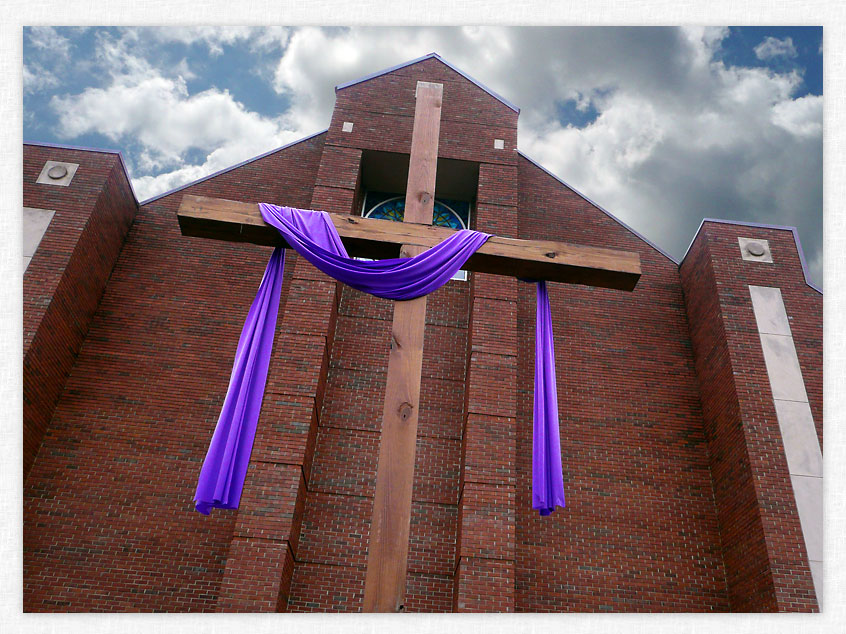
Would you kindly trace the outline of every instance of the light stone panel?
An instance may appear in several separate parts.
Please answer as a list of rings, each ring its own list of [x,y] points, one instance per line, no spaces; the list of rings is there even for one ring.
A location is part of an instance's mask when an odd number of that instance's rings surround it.
[[[76,172],[79,168],[79,164],[55,161],[47,161],[44,166],[37,179],[36,183],[40,184],[66,187],[70,185]]]
[[[809,559],[816,561],[822,561],[823,549],[823,532],[821,519],[823,515],[822,500],[822,478],[809,476],[791,475],[791,481],[796,499],[796,502]]]
[[[750,286],[750,293],[758,327],[759,333],[792,336],[780,288]]]
[[[738,237],[738,240],[742,259],[746,261],[758,262],[773,263],[773,259],[768,240],[759,239]]]
[[[55,213],[54,211],[35,208],[23,207],[23,225],[22,223],[23,234],[22,253],[23,257],[23,270],[26,270],[40,243]]]
[[[822,561],[815,561],[811,560],[809,561],[816,594],[821,612],[823,609],[823,565]]]
[[[822,457],[810,407],[807,402],[775,400],[775,407],[784,445],[790,473],[796,475],[823,477],[823,466]]]
[[[802,377],[801,372],[792,337],[788,336],[765,334],[760,335],[765,360],[774,399],[807,402],[807,395]]]
[[[823,547],[823,468],[822,455],[795,348],[781,292],[779,288],[749,286],[750,295],[758,329],[787,462],[797,510],[799,517],[818,604],[822,610],[823,585],[822,567]]]

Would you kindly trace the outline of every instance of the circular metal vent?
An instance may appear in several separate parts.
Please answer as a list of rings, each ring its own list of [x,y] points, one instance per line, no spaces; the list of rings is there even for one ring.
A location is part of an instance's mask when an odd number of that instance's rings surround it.
[[[757,242],[749,242],[746,246],[747,251],[752,255],[758,257],[762,256],[766,253],[763,245]]]
[[[48,177],[54,180],[58,180],[63,178],[68,175],[68,171],[66,167],[62,165],[55,165],[49,169],[47,173]]]

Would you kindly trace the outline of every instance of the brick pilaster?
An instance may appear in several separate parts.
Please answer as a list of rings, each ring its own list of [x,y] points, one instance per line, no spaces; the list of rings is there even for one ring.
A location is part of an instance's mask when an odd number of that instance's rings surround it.
[[[805,282],[791,231],[705,222],[680,268],[700,389],[710,465],[721,536],[731,611],[818,611],[818,607],[775,408],[749,292],[749,284],[781,287],[790,314],[790,301],[802,301],[807,308],[822,299]],[[743,261],[737,236],[769,240],[775,263]],[[797,309],[794,323],[801,359],[803,343],[813,350],[821,334],[803,324],[805,317]],[[804,368],[811,381],[816,378],[819,364]]]
[[[517,280],[476,273],[473,282],[468,343],[468,373],[465,390],[466,418],[463,433],[454,606],[455,611],[490,612],[513,612],[515,608],[516,435],[517,333],[516,320]],[[517,236],[516,167],[483,163],[480,167],[475,228],[498,235]]]
[[[137,212],[137,205],[119,157],[115,154],[38,146],[26,146],[24,171],[24,205],[55,212],[32,261],[23,276],[23,477],[28,476],[67,380],[123,246],[124,241]],[[47,160],[79,164],[78,169],[68,187],[34,182]]]
[[[280,318],[260,421],[217,608],[221,611],[287,611],[288,594],[293,576],[315,445],[340,297],[339,284],[318,271],[308,262],[289,251],[287,267],[293,267],[291,283]],[[333,146],[325,146],[310,207],[337,213],[350,213],[356,197],[361,151]]]

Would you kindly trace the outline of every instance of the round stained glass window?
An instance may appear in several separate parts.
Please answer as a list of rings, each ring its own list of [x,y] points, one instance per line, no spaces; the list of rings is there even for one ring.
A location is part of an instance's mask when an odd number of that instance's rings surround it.
[[[400,197],[396,197],[382,202],[373,207],[365,216],[366,218],[384,219],[403,222],[405,199]],[[447,205],[435,199],[434,205],[433,218],[433,225],[446,227],[454,229],[462,229],[466,228],[463,222],[457,213]]]

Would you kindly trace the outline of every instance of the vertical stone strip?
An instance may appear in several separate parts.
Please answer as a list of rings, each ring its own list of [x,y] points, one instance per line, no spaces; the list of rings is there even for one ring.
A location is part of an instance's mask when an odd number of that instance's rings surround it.
[[[823,583],[822,570],[822,541],[823,519],[822,488],[823,484],[822,455],[810,406],[780,288],[749,285],[750,293],[785,453],[818,603],[822,606]]]
[[[458,538],[454,609],[461,612],[513,612],[515,608],[516,435],[517,337],[517,279],[473,273],[468,344],[468,375],[465,389],[466,417],[462,441],[462,465],[459,500]],[[497,235],[517,237],[517,167],[506,165],[481,164],[480,169],[475,228]]]
[[[336,320],[340,285],[318,271],[308,262],[288,250],[286,267],[292,274],[284,309],[280,308],[279,323],[260,420],[217,607],[218,611],[258,612],[285,611],[296,560],[300,532]],[[351,213],[359,181],[360,150],[326,145],[322,157],[310,208],[339,213]]]

